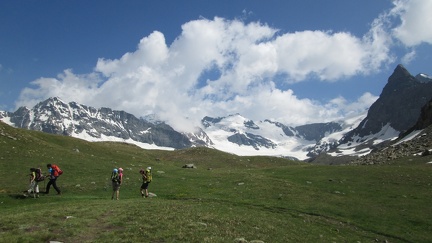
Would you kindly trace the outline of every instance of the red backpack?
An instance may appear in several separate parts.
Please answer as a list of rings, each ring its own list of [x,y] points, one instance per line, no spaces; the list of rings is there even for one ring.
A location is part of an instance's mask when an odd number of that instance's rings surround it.
[[[51,168],[52,168],[54,172],[53,174],[56,178],[57,177],[63,174],[63,172],[58,166],[53,164],[52,166],[51,164]]]

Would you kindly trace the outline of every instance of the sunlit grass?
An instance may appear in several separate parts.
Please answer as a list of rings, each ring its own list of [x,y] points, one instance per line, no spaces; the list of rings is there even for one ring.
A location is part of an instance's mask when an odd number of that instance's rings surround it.
[[[15,129],[0,123],[0,159],[2,183],[0,190],[0,242],[46,242],[50,241],[73,242],[231,242],[259,240],[266,242],[392,242],[432,242],[430,234],[432,228],[430,204],[431,180],[431,165],[425,163],[431,158],[408,158],[397,161],[394,165],[376,166],[316,166],[279,158],[261,157],[240,157],[205,148],[171,151],[142,150],[132,145],[113,143],[91,143],[71,138]],[[40,199],[23,198],[21,192],[27,188],[27,169],[36,165],[44,167],[46,163],[57,163],[65,172],[57,181],[64,195],[42,195]],[[110,171],[115,167],[124,167],[125,181],[121,188],[120,200],[111,200]],[[139,190],[141,181],[138,170],[147,166],[153,166],[153,181],[148,189],[157,196],[150,198],[141,198]],[[181,167],[187,163],[194,163],[198,169],[185,169]]]

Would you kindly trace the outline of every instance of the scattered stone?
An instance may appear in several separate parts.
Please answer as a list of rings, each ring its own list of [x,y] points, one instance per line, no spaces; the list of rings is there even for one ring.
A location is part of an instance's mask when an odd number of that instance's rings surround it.
[[[239,243],[248,243],[248,241],[244,238],[236,238],[234,241],[234,242]]]
[[[397,140],[391,145],[376,149],[369,154],[360,157],[352,161],[351,164],[364,165],[372,165],[387,164],[391,164],[393,160],[406,157],[417,156],[428,156],[432,155],[431,149],[432,145],[432,126],[430,126],[424,130],[422,134],[418,135],[412,139],[408,141],[401,142]]]
[[[207,227],[207,224],[202,222],[197,222],[189,224],[189,226],[199,227],[200,226]]]
[[[196,169],[197,167],[193,164],[186,164],[181,168],[187,168]]]

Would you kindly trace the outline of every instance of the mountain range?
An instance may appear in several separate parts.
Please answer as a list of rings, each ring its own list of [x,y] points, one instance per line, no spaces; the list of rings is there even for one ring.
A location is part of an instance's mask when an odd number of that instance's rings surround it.
[[[432,99],[432,78],[425,74],[411,75],[402,65],[398,65],[388,80],[380,96],[364,114],[332,122],[308,124],[294,127],[267,119],[262,121],[254,121],[239,114],[233,114],[222,117],[205,116],[201,121],[201,127],[197,127],[193,132],[186,133],[177,131],[164,122],[150,116],[138,118],[124,111],[118,111],[107,108],[96,108],[73,102],[66,103],[57,97],[53,97],[39,103],[32,108],[20,107],[14,112],[0,111],[0,120],[15,127],[75,137],[90,141],[114,141],[131,143],[146,149],[165,149],[170,150],[201,146],[209,147],[239,155],[265,155],[285,157],[301,160],[313,161],[322,154],[326,154],[336,157],[349,155],[354,156],[366,155],[372,151],[384,146],[411,130],[418,123],[421,116],[428,116],[420,112]]]

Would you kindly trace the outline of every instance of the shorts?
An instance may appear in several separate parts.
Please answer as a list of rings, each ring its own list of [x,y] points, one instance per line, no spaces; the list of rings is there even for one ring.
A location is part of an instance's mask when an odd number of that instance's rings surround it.
[[[120,183],[116,182],[112,182],[113,191],[118,191],[120,188]]]
[[[143,184],[142,182],[141,189],[147,189],[150,182],[144,182]]]

